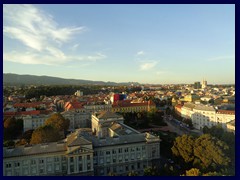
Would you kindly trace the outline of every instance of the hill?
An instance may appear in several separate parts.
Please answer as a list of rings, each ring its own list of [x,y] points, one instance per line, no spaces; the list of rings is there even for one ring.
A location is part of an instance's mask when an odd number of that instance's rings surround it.
[[[55,77],[47,76],[26,75],[21,75],[9,73],[3,73],[3,84],[6,85],[18,85],[22,84],[29,85],[112,85],[116,86],[125,85],[129,85],[133,84],[135,85],[139,85],[139,83],[135,82],[124,82],[120,83],[112,82],[96,81],[77,79],[67,79]]]

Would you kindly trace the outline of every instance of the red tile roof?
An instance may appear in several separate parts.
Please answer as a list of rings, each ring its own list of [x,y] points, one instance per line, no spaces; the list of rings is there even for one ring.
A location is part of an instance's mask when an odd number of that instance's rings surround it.
[[[221,114],[230,114],[235,115],[235,111],[233,110],[224,110],[220,109],[216,111],[218,112],[216,113]]]

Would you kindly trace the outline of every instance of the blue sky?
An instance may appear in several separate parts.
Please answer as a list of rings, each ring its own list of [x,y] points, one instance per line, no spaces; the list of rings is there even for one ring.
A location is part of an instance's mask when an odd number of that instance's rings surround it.
[[[193,83],[204,78],[211,84],[230,83],[235,83],[235,5],[229,5],[167,5],[163,4],[145,5],[85,5],[3,5],[3,73],[10,73],[40,75],[45,75],[66,78],[122,82],[132,82],[161,84],[184,83]]]

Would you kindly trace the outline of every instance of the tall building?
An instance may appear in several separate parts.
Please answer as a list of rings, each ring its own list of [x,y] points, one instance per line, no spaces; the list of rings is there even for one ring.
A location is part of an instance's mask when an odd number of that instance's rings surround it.
[[[207,87],[207,81],[203,79],[202,82],[202,87],[203,89]]]
[[[200,82],[195,82],[194,85],[194,89],[200,89],[201,87]]]

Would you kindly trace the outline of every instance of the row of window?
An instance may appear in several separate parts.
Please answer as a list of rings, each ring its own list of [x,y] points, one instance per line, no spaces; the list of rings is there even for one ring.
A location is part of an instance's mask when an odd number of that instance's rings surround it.
[[[141,170],[145,168],[146,168],[146,164],[141,165],[141,163],[139,162],[136,164],[134,164],[122,166],[115,167],[117,166],[111,167],[110,166],[105,168],[106,169],[102,168],[99,171],[100,175],[104,175],[105,173],[108,174],[111,172],[116,173],[119,171],[120,173],[123,172],[128,172],[132,170],[133,171],[137,170]]]
[[[30,165],[36,165],[38,161],[39,164],[44,164],[45,160],[47,162],[60,162],[61,158],[62,157],[47,157],[49,158],[40,159],[24,160],[23,163],[22,161],[23,165],[28,165],[30,162]],[[5,166],[7,168],[11,168],[14,164],[14,167],[20,167],[20,162],[15,162],[13,163],[6,163]],[[62,161],[65,161],[66,159],[67,158],[63,156],[62,159]]]
[[[117,152],[119,153],[123,153],[123,152],[127,153],[129,152],[133,152],[137,151],[138,152],[142,150],[143,151],[145,151],[145,148],[147,147],[143,146],[142,147],[138,147],[126,148],[121,148],[115,149],[104,151],[96,151],[94,152],[94,156],[99,156],[97,155],[102,156],[106,155],[105,154],[107,155],[111,155],[111,153],[113,154],[117,154]]]

